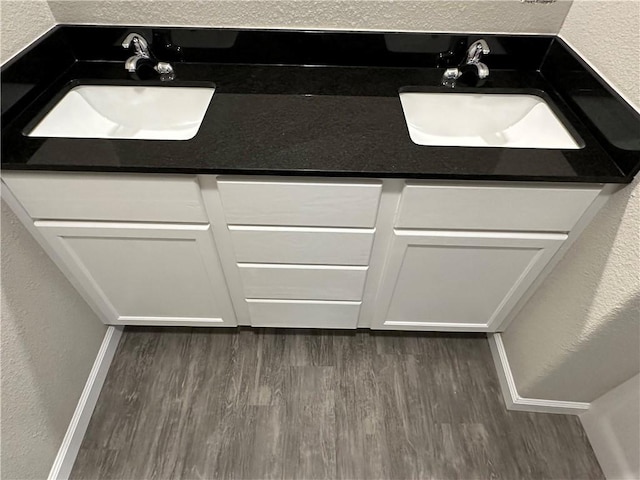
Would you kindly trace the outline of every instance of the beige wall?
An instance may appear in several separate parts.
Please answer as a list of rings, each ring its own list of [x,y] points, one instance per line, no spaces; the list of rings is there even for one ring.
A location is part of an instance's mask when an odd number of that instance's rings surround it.
[[[106,331],[105,327],[6,205],[2,201],[1,220],[1,298],[0,335],[2,368],[0,377],[2,393],[1,416],[1,475],[3,479],[39,479],[46,478],[65,433]]]
[[[523,3],[518,0],[329,0],[236,0],[165,0],[161,1],[137,0],[113,0],[109,1],[91,0],[50,0],[49,3],[57,23],[88,23],[247,27],[367,30],[385,30],[511,32],[557,33],[570,5],[570,0],[563,0],[550,4]]]
[[[637,375],[595,400],[588,411],[579,416],[607,479],[621,480],[640,480],[640,375]]]
[[[633,183],[614,195],[503,335],[506,351],[512,368],[519,393],[526,397],[589,402],[638,373],[640,362],[640,175]],[[573,4],[560,33],[619,89],[640,106],[640,1],[576,0]]]
[[[43,479],[47,477],[67,428],[105,333],[106,328],[91,310],[5,204],[1,202],[1,237],[0,386],[2,393],[0,443],[0,477],[9,480]],[[1,60],[5,61],[55,24],[45,0],[1,1],[0,6],[2,16],[1,35]]]
[[[56,23],[46,1],[47,0],[0,0],[0,9],[1,27],[0,32],[0,63],[3,63],[52,27]]]
[[[590,61],[603,76],[607,79],[640,110],[640,0],[575,0],[560,31],[560,35],[567,41],[584,57]]]

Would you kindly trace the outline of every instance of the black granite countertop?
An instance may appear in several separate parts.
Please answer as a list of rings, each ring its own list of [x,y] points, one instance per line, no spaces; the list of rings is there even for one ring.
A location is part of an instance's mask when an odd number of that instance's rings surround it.
[[[3,94],[2,169],[37,170],[296,175],[612,183],[629,183],[640,165],[640,121],[636,114],[572,55],[572,63],[559,57],[571,54],[565,45],[550,37],[509,37],[487,36],[498,55],[485,57],[491,70],[490,80],[480,87],[467,87],[460,91],[525,92],[541,95],[584,142],[584,148],[576,150],[416,146],[410,139],[399,99],[400,89],[449,90],[438,86],[442,72],[442,55],[436,61],[433,54],[420,55],[419,35],[408,36],[401,53],[390,54],[390,44],[403,38],[393,36],[380,47],[381,34],[311,34],[292,32],[269,32],[277,38],[262,52],[250,48],[270,37],[267,32],[252,32],[259,38],[236,37],[236,44],[213,51],[200,46],[212,40],[199,40],[199,47],[165,51],[177,71],[177,79],[161,85],[216,85],[215,94],[196,137],[185,141],[37,138],[24,135],[63,94],[78,83],[103,84],[162,84],[153,80],[130,80],[120,57],[127,54],[114,47],[99,52],[100,58],[91,58],[85,50],[69,50],[64,68],[48,76],[27,64],[28,54],[3,68]],[[112,46],[128,30],[102,27],[61,27],[32,51],[32,61],[45,62],[58,41],[66,46],[76,44],[74,36],[92,36],[93,43],[106,36],[104,44]],[[556,66],[549,74],[544,69],[554,61],[569,67],[581,95],[575,95]],[[430,36],[430,49],[436,41],[438,48],[473,41],[473,37]],[[327,38],[344,48],[336,57],[328,56]],[[283,58],[276,51],[286,49],[285,42],[299,39]],[[306,35],[322,45],[302,49]],[[529,65],[512,52],[526,48]],[[610,125],[621,120],[621,111],[623,128]],[[297,36],[282,40],[277,34]]]

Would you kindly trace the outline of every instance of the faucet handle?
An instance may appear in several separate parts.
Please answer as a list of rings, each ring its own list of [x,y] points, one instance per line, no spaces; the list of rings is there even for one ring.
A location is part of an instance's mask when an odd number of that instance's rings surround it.
[[[153,68],[160,74],[170,74],[174,72],[172,67],[170,63],[166,62],[158,62],[156,66]]]

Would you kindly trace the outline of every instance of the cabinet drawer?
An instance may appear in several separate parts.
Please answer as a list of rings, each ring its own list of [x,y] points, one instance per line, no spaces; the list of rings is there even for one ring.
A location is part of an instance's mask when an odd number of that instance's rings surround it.
[[[361,301],[366,275],[367,267],[344,267],[332,266],[245,264],[239,265],[244,288],[245,296],[249,298],[278,299],[340,300]]]
[[[243,263],[276,263],[299,264],[348,265],[368,265],[373,241],[373,230],[365,229],[342,229],[290,227],[257,227],[229,226],[237,261]]]
[[[332,302],[310,301],[261,300],[247,299],[252,326],[263,327],[315,328],[355,329],[357,325],[360,306],[360,302]]]
[[[228,224],[253,225],[331,226],[360,227],[374,227],[381,188],[381,182],[343,183],[312,181],[249,181],[221,179],[218,184]]]
[[[400,208],[395,225],[401,228],[499,230],[552,231],[570,231],[585,211],[600,192],[600,188],[544,187],[513,187],[424,185],[409,183],[404,188]]]
[[[109,174],[8,172],[2,175],[5,182],[33,219],[128,221],[170,222],[191,223],[209,223],[202,202],[196,176]]]

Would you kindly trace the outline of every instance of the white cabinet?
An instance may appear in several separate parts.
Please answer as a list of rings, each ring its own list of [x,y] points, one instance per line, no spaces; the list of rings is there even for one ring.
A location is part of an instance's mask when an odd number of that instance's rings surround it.
[[[51,221],[36,221],[35,225],[107,318],[108,323],[138,325],[222,326],[235,325],[235,319],[209,225]]]
[[[106,324],[174,326],[232,326],[237,324],[236,318],[197,177],[193,175],[154,175],[81,173],[5,172],[2,179],[7,187],[3,190],[17,214]]]
[[[247,299],[251,317],[251,326],[262,327],[315,328],[348,329],[355,329],[357,326],[360,302],[340,301],[287,300],[259,299]]]
[[[471,182],[467,185],[443,183],[439,184],[425,184],[421,182],[408,182],[403,191],[400,209],[395,224],[397,228],[422,228],[455,230],[462,229],[485,230],[536,231],[570,231],[602,190],[597,186],[488,185]]]
[[[374,238],[374,229],[317,228],[299,227],[276,227],[238,226],[230,225],[229,229],[234,246],[235,254],[237,262],[262,263],[300,264],[327,265],[368,265]]]
[[[397,197],[397,205],[379,279],[370,327],[376,329],[462,331],[496,331],[502,329],[557,261],[579,231],[604,202],[597,201],[603,186],[521,184],[430,182],[411,181],[405,183]]]
[[[373,180],[285,179],[262,177],[222,177],[217,181],[223,211],[240,276],[241,300],[245,304],[251,325],[278,327],[356,328],[374,239],[382,182]]]
[[[493,331],[539,274],[566,238],[565,234],[497,232],[395,230],[378,298],[373,329]]]
[[[148,175],[126,174],[86,173],[5,172],[2,179],[18,199],[31,218],[36,219],[107,221],[123,222],[128,221],[196,223],[210,223],[203,205],[197,177],[190,175],[172,175],[162,174]]]
[[[218,183],[226,218],[229,224],[320,226],[345,227],[372,227],[375,223],[382,182],[367,180],[346,181],[302,179],[296,179],[219,177]]]
[[[207,326],[247,325],[281,327],[358,328],[409,330],[495,331],[502,330],[605,201],[601,185],[561,185],[350,179],[251,177],[77,173],[3,172],[3,193],[18,216],[104,321],[115,324]]]
[[[362,297],[366,274],[368,267],[360,266],[295,265],[253,264],[244,263],[239,265],[245,292],[248,298],[295,299],[334,300],[341,300],[360,301]]]

